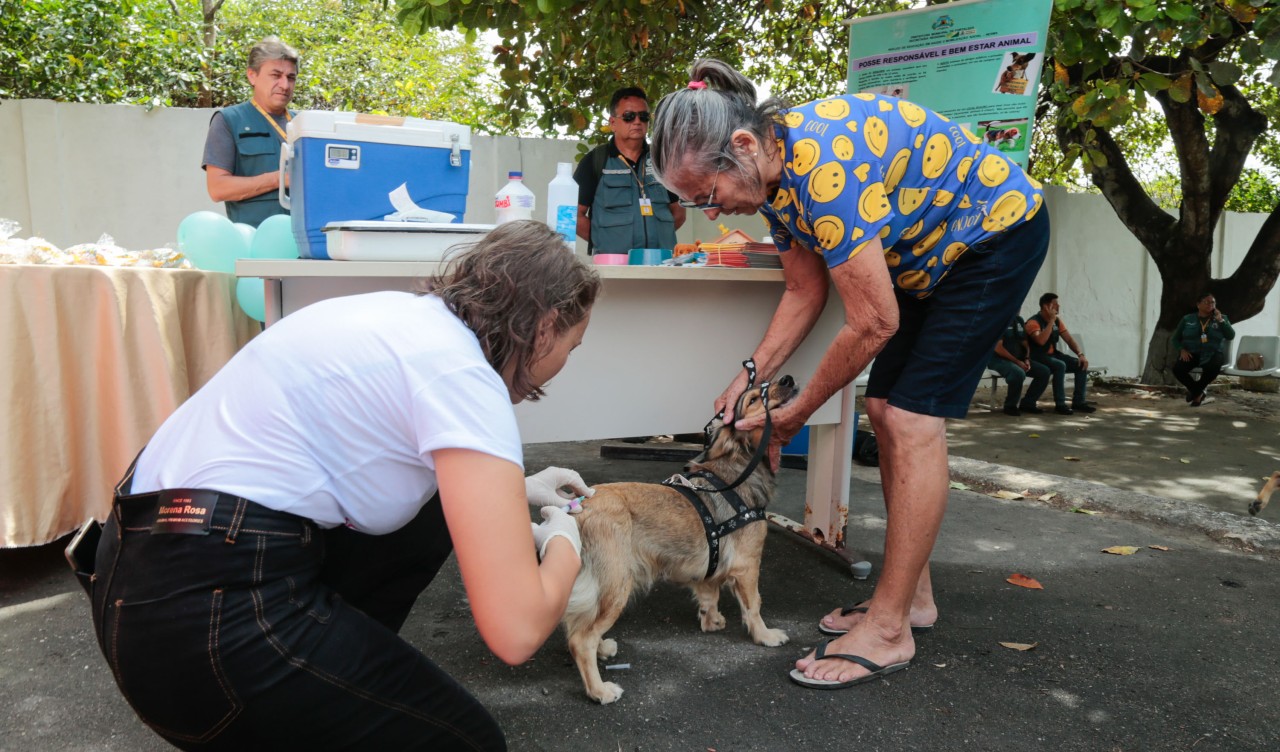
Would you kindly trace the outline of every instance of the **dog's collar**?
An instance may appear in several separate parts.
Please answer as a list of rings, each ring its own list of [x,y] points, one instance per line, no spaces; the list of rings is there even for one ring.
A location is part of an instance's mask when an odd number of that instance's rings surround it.
[[[761,384],[761,397],[765,412],[765,423],[761,439],[757,446],[750,462],[737,479],[724,488],[729,489],[735,488],[746,480],[756,468],[767,452],[772,432],[772,421],[768,403],[770,382],[764,380]],[[715,421],[724,417],[724,411],[720,410],[704,427],[704,450],[709,449],[712,436],[712,426]],[[742,361],[742,366],[747,371],[749,379],[747,389],[754,388],[757,372],[753,357]]]

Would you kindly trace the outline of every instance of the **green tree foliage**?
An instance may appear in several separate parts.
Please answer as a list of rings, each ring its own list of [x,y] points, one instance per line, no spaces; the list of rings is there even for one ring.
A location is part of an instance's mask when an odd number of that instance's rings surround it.
[[[493,48],[493,60],[499,71],[505,127],[555,135],[566,130],[577,135],[602,127],[610,93],[623,86],[641,85],[653,99],[688,83],[688,66],[699,57],[717,57],[738,67],[754,80],[771,84],[773,93],[801,102],[843,90],[847,67],[848,29],[840,22],[853,16],[909,8],[909,0],[836,0],[828,3],[799,0],[749,0],[733,3],[698,0],[540,0],[531,3],[506,0],[397,0],[400,20],[411,33],[432,29],[460,29],[497,32],[501,41]]]
[[[1223,279],[1214,279],[1211,272],[1214,231],[1229,201],[1253,207],[1275,195],[1274,189],[1258,183],[1258,170],[1245,171],[1246,160],[1257,148],[1264,161],[1276,153],[1264,136],[1277,115],[1274,96],[1253,97],[1280,82],[1275,62],[1280,56],[1280,4],[1271,0],[1055,0],[1044,89],[1057,143],[1065,159],[1056,167],[1061,170],[1077,162],[1090,182],[1110,201],[1118,216],[1150,254],[1162,278],[1160,314],[1148,348],[1144,381],[1170,383],[1169,369],[1176,354],[1167,347],[1171,329],[1204,289],[1214,292],[1223,310],[1238,322],[1258,313],[1280,273],[1280,206],[1270,205],[1270,216],[1237,268]],[[1170,143],[1178,172],[1176,184],[1166,176],[1144,182],[1132,166],[1143,148]],[[1177,211],[1169,214],[1161,204],[1176,195]],[[1163,130],[1168,140],[1151,138]]]
[[[200,63],[208,55],[208,103],[216,107],[244,100],[250,95],[244,72],[248,48],[261,37],[274,33],[301,51],[303,61],[295,107],[351,110],[461,121],[484,128],[492,121],[496,82],[490,80],[488,60],[480,49],[455,32],[408,34],[396,23],[392,9],[364,0],[228,0],[217,9],[217,33],[212,51],[204,51],[204,7],[200,0],[0,0],[0,98],[45,98],[63,101],[143,104],[157,106],[198,106],[204,77]]]

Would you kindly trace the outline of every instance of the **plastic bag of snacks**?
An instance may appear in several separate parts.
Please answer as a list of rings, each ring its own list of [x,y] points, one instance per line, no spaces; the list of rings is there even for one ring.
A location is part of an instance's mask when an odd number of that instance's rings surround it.
[[[64,263],[65,256],[60,249],[42,238],[34,237],[25,240],[16,236],[21,227],[16,221],[0,218],[0,263],[23,264],[57,264]]]
[[[130,258],[128,251],[116,245],[113,238],[109,234],[103,233],[96,243],[85,243],[72,246],[64,250],[68,258],[67,263],[78,265],[109,265],[113,266],[130,265],[136,262],[136,257]]]
[[[0,263],[58,265],[133,266],[164,268],[191,269],[192,265],[181,252],[168,247],[141,251],[130,251],[116,244],[111,235],[104,233],[96,242],[78,244],[62,250],[42,238],[35,237],[23,239],[16,236],[22,227],[16,221],[0,218]]]

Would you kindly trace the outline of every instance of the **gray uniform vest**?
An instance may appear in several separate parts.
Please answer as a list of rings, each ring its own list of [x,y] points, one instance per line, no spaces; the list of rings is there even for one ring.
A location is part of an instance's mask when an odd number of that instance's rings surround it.
[[[235,164],[232,175],[250,177],[278,170],[282,143],[275,129],[267,120],[249,101],[220,110],[230,130],[235,144]],[[244,223],[256,227],[269,216],[288,213],[279,203],[278,189],[241,201],[226,201],[226,211],[232,222]]]
[[[633,248],[650,248],[673,249],[676,242],[675,225],[669,205],[673,200],[666,190],[655,178],[651,159],[647,152],[642,156],[644,195],[652,200],[653,216],[643,216],[640,211],[641,188],[637,179],[642,171],[638,168],[634,171],[606,145],[597,148],[608,150],[609,157],[603,166],[591,210],[591,243],[594,253],[624,253]]]

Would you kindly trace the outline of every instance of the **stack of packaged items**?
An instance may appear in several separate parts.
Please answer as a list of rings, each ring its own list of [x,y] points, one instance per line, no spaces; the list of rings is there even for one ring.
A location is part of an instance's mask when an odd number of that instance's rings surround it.
[[[780,269],[782,265],[778,251],[772,243],[750,242],[748,243],[702,243],[699,249],[707,254],[706,266],[738,268],[761,268]]]
[[[145,267],[191,269],[192,265],[181,252],[168,248],[138,251],[130,251],[118,246],[110,235],[103,234],[96,243],[83,243],[61,250],[43,238],[35,237],[23,239],[16,236],[21,228],[19,224],[11,220],[0,219],[0,264],[79,265],[112,266],[136,266]]]

